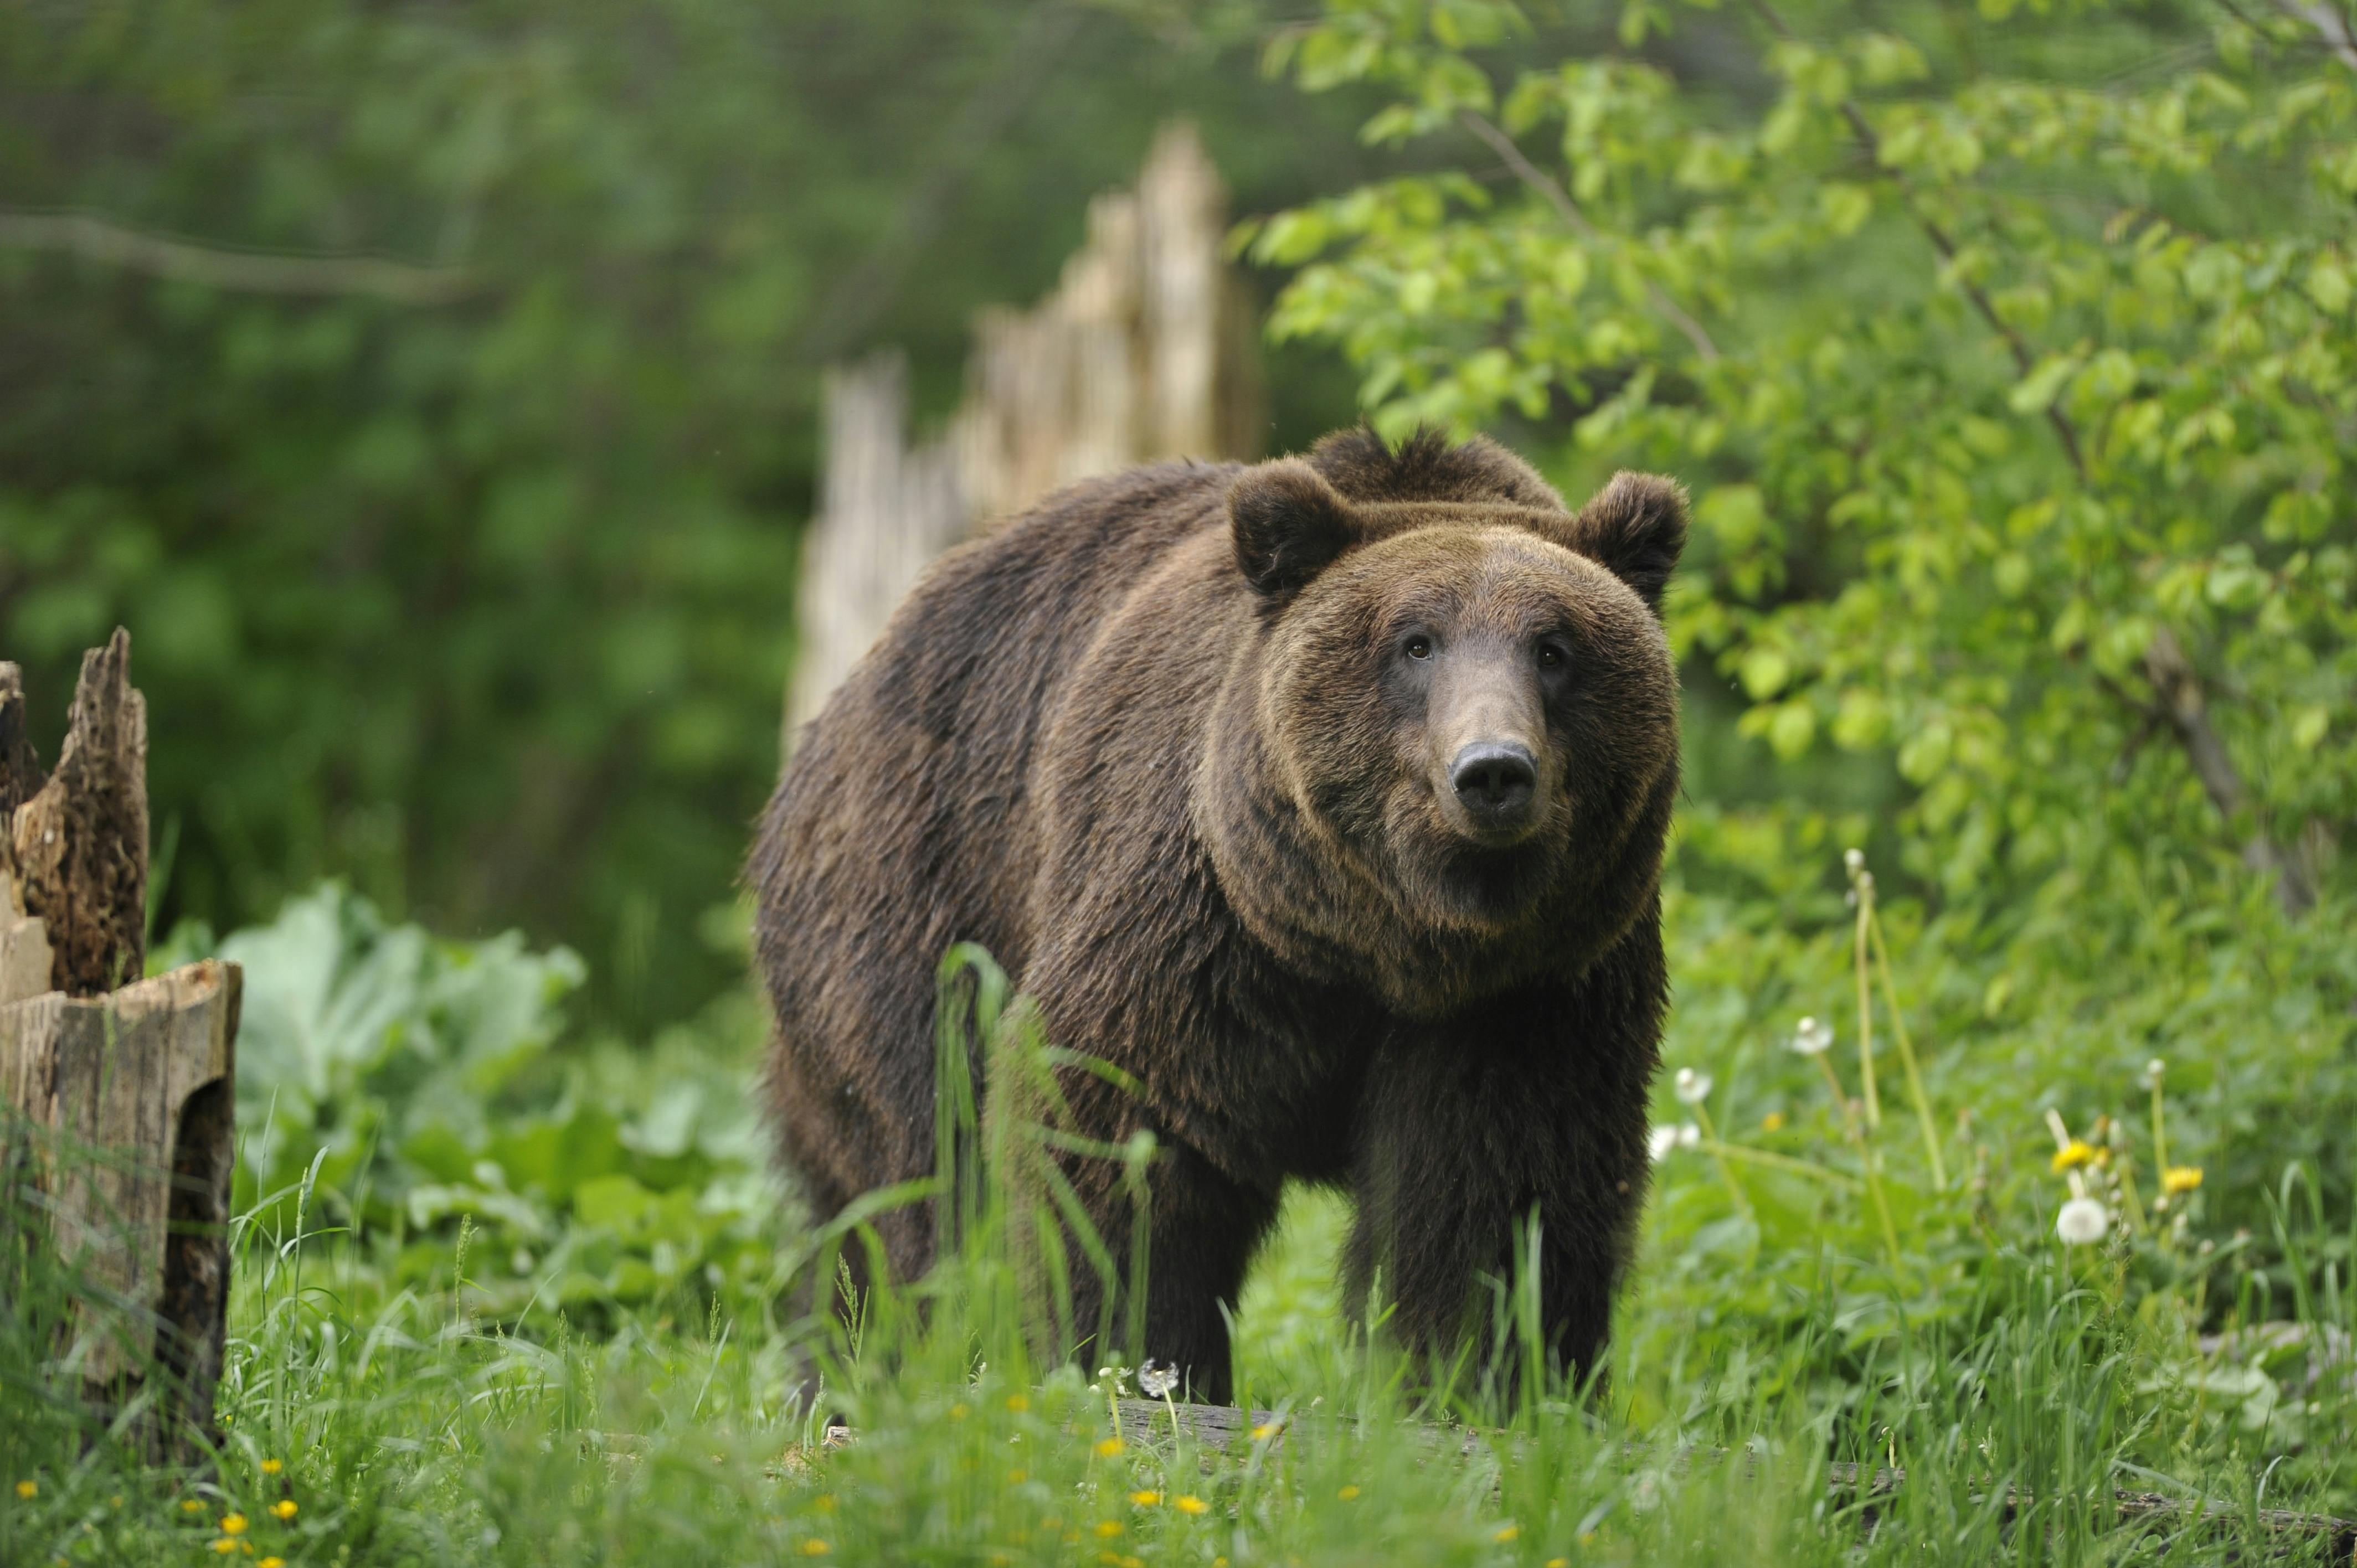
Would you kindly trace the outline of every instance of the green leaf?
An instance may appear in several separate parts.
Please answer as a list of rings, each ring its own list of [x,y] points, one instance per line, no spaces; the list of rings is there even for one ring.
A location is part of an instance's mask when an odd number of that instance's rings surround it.
[[[2052,404],[2066,381],[2079,371],[2081,360],[2074,355],[2049,355],[2012,389],[2007,397],[2007,404],[2016,413],[2029,414],[2043,412]]]

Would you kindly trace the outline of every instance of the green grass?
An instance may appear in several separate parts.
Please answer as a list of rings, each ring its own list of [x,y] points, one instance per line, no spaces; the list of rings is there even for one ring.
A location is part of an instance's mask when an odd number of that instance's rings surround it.
[[[799,1306],[846,1237],[811,1233],[763,1183],[742,1085],[759,1045],[758,1011],[736,1002],[648,1049],[548,1045],[562,966],[502,947],[432,949],[323,899],[241,947],[252,965],[351,977],[366,1010],[323,981],[299,1029],[252,1012],[248,1064],[283,1063],[284,1084],[242,1084],[247,1171],[218,1458],[188,1469],[150,1466],[80,1407],[57,1331],[78,1288],[38,1242],[38,1209],[10,1204],[1,1298],[0,1564],[780,1563],[2206,1563],[2262,1541],[2280,1561],[2324,1561],[2325,1541],[2267,1534],[2260,1509],[2357,1513],[2351,1366],[2313,1364],[2305,1348],[2351,1332],[2349,1205],[2296,1157],[2270,1182],[2220,1182],[2228,1138],[2264,1144],[2270,1105],[2303,1096],[2345,1116],[2287,1066],[2299,1038],[2280,1028],[2266,1095],[2226,1059],[2179,1058],[2156,1096],[2127,1069],[2091,1069],[2083,1036],[2032,1058],[1992,1034],[1918,1035],[1923,1116],[1895,1054],[1885,1058],[1880,1130],[1854,1129],[1813,1062],[1762,1029],[1802,1000],[1849,993],[1846,918],[1820,940],[1728,921],[1727,908],[1679,892],[1682,991],[1669,1061],[1706,1066],[1717,1081],[1692,1105],[1664,1094],[1658,1119],[1706,1118],[1718,1138],[1665,1153],[1601,1394],[1545,1384],[1508,1403],[1465,1387],[1418,1396],[1394,1357],[1342,1319],[1332,1269],[1349,1210],[1336,1195],[1297,1190],[1251,1278],[1236,1318],[1239,1396],[1285,1416],[1284,1434],[1209,1454],[1184,1434],[1114,1444],[1112,1380],[1039,1355],[1039,1296],[1017,1222],[1045,1180],[1012,1113],[950,1141],[989,1156],[963,1248],[927,1282],[869,1298],[856,1337]],[[2100,1245],[2064,1247],[2053,1227],[2071,1178],[2123,1218]],[[2204,1509],[2199,1528],[2117,1515],[2115,1489],[2167,1494]],[[2058,1175],[2044,1111],[2057,1106],[2104,1161]],[[2170,1161],[2212,1165],[2202,1187],[2154,1207],[2162,1137]],[[1906,1471],[1896,1494],[1867,1497],[1830,1486],[1836,1465]],[[996,1083],[1032,1040],[983,1006]],[[1858,1019],[1845,1013],[1833,1062],[1853,1090]],[[1921,943],[1900,941],[1893,961],[1903,1006]],[[846,1446],[819,1441],[829,1412],[857,1431]],[[1953,1175],[1930,1176],[1927,1124]]]
[[[876,1305],[857,1357],[748,1295],[691,1322],[643,1311],[592,1339],[563,1327],[522,1338],[469,1311],[479,1293],[392,1291],[347,1248],[274,1249],[245,1234],[220,1464],[195,1474],[142,1467],[39,1394],[19,1325],[0,1455],[34,1493],[0,1503],[5,1561],[156,1563],[280,1557],[289,1563],[772,1563],[797,1557],[899,1563],[1577,1563],[2213,1562],[2215,1539],[2118,1524],[2102,1505],[2115,1487],[2204,1497],[2224,1516],[2324,1500],[2330,1487],[2282,1480],[2305,1435],[2249,1430],[2240,1400],[2124,1306],[2112,1262],[2057,1248],[2001,1256],[1965,1310],[1878,1340],[1851,1380],[1824,1370],[1853,1310],[1830,1294],[1803,1309],[1802,1332],[1772,1339],[1707,1330],[1650,1269],[1629,1297],[1610,1394],[1588,1406],[1560,1391],[1504,1411],[1467,1455],[1434,1444],[1385,1357],[1361,1348],[1336,1316],[1330,1266],[1345,1213],[1333,1197],[1297,1193],[1245,1296],[1238,1324],[1240,1380],[1252,1402],[1289,1413],[1285,1437],[1214,1455],[1184,1440],[1115,1445],[1106,1391],[1071,1368],[1039,1368],[1005,1319],[1005,1271],[969,1256],[927,1284],[922,1324],[904,1298]],[[1908,1479],[1868,1531],[1857,1499],[1827,1491],[1832,1459],[1904,1466]],[[793,1382],[814,1364],[857,1441],[825,1449]],[[2298,1422],[2317,1435],[2352,1429],[2345,1379],[2327,1379]],[[16,1300],[45,1288],[36,1255],[18,1251]],[[1997,1505],[2007,1485],[2036,1499],[2013,1519]]]

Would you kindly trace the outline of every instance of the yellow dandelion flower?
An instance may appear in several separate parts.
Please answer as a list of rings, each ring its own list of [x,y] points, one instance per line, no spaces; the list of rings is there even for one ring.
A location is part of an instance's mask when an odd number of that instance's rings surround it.
[[[2083,1141],[2072,1138],[2051,1157],[2051,1168],[2056,1175],[2093,1163],[2095,1158],[2095,1150]]]
[[[1361,1494],[1361,1488],[1356,1485],[1346,1485],[1339,1489],[1337,1496],[1340,1500],[1348,1501],[1357,1499]]]
[[[199,1499],[183,1499],[179,1506],[184,1512],[192,1514],[203,1512],[206,1505]]]
[[[1200,1516],[1209,1511],[1209,1505],[1199,1497],[1190,1494],[1180,1496],[1173,1500],[1173,1506],[1182,1513],[1191,1516]]]
[[[215,1540],[211,1544],[210,1550],[219,1554],[226,1555],[235,1553],[238,1548],[238,1542],[235,1538],[224,1535]]]
[[[274,1516],[282,1520],[291,1520],[298,1512],[298,1504],[294,1499],[283,1499],[271,1506],[269,1510]]]
[[[814,1537],[804,1541],[800,1550],[802,1555],[809,1557],[818,1557],[827,1555],[832,1549],[825,1541]]]
[[[220,1522],[220,1530],[224,1536],[233,1537],[243,1533],[249,1528],[249,1520],[241,1513],[232,1513],[222,1517]]]
[[[267,1557],[262,1558],[257,1564],[257,1568],[285,1568],[285,1559],[274,1555]]]
[[[1144,1568],[1143,1560],[1134,1555],[1120,1557],[1119,1563],[1119,1568]]]
[[[274,1476],[280,1474],[284,1468],[282,1461],[276,1458],[266,1458],[260,1462],[261,1472],[267,1476]]]
[[[961,1402],[952,1405],[947,1412],[950,1419],[953,1421],[963,1420],[970,1413],[968,1406]]]
[[[1125,1451],[1126,1445],[1123,1439],[1117,1436],[1105,1438],[1095,1445],[1095,1453],[1101,1456],[1111,1457],[1117,1455]]]
[[[1162,1499],[1161,1492],[1148,1489],[1140,1489],[1130,1493],[1130,1499],[1135,1506],[1145,1508],[1158,1506]]]
[[[1028,1472],[1019,1468],[1009,1470],[1006,1478],[1009,1485],[1020,1485],[1028,1480]]]
[[[118,1494],[111,1498],[110,1502],[111,1508],[119,1510],[124,1507],[125,1499],[122,1495]]]
[[[1213,1568],[1230,1568],[1230,1560],[1224,1556],[1216,1556],[1213,1561]]]
[[[1781,1131],[1787,1124],[1787,1119],[1781,1112],[1769,1112],[1761,1121],[1761,1131],[1771,1133]]]
[[[1493,1541],[1500,1542],[1510,1542],[1519,1538],[1519,1529],[1517,1525],[1510,1523],[1501,1527],[1493,1533]]]
[[[1254,1441],[1265,1441],[1276,1435],[1282,1429],[1282,1423],[1272,1422],[1259,1424],[1252,1428],[1250,1434]]]
[[[30,1500],[38,1497],[38,1487],[37,1481],[26,1479],[16,1483],[16,1491],[20,1499]]]
[[[1555,1557],[1546,1561],[1544,1568],[1570,1568],[1570,1560],[1566,1557]]]
[[[1110,1568],[1117,1568],[1123,1560],[1119,1553],[1107,1550],[1100,1552],[1097,1562]]]
[[[1026,1412],[1029,1409],[1029,1402],[1027,1396],[1019,1392],[1008,1397],[1006,1402],[1006,1407],[1009,1412],[1018,1413]]]
[[[821,1496],[815,1499],[813,1506],[820,1512],[831,1513],[837,1506],[837,1500],[832,1494]]]
[[[2171,1166],[2164,1172],[2162,1185],[2165,1193],[2173,1196],[2193,1191],[2202,1185],[2203,1168],[2196,1166]]]
[[[1119,1520],[1106,1520],[1099,1522],[1094,1528],[1095,1532],[1100,1538],[1110,1539],[1118,1536],[1124,1532],[1125,1527]]]

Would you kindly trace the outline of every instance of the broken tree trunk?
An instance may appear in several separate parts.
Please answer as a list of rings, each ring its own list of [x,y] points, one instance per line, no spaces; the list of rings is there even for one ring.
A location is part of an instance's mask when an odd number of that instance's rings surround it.
[[[86,654],[56,773],[14,811],[14,857],[26,909],[45,920],[53,953],[52,988],[74,996],[95,997],[143,975],[149,822],[145,780],[146,738],[144,698],[129,683],[130,639],[120,628],[106,646]]]
[[[1105,193],[1090,203],[1086,244],[1068,260],[1056,291],[1029,310],[994,308],[977,317],[963,402],[938,439],[910,443],[905,360],[888,351],[830,371],[824,388],[824,479],[806,542],[797,596],[798,651],[787,704],[785,747],[868,649],[931,560],[961,539],[1062,486],[1140,463],[1168,458],[1249,458],[1258,454],[1265,419],[1252,314],[1243,284],[1223,256],[1226,198],[1218,175],[1190,127],[1174,124],[1158,134],[1134,190]]]
[[[12,666],[0,666],[0,798],[15,805],[1,838],[21,879],[0,873],[0,1170],[12,1216],[43,1213],[48,1243],[80,1280],[82,1293],[60,1346],[93,1406],[105,1412],[153,1396],[140,1438],[153,1451],[187,1455],[210,1429],[224,1339],[230,1263],[228,1226],[233,1140],[234,1053],[242,983],[238,966],[210,961],[143,980],[146,856],[145,703],[129,683],[129,639],[122,631],[86,658],[56,773],[44,780],[23,729],[21,682]]]
[[[15,872],[12,827],[16,809],[38,791],[46,781],[28,735],[20,667],[9,662],[0,662],[0,871]]]

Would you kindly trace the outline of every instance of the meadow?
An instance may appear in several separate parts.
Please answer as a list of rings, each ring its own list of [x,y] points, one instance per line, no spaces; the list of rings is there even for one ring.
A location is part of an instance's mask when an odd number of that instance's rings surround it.
[[[1727,903],[1684,886],[1707,834],[1689,828],[1669,908],[1685,977],[1660,1093],[1655,1197],[1603,1388],[1572,1389],[1542,1368],[1509,1393],[1468,1369],[1428,1387],[1340,1312],[1332,1271],[1348,1209],[1337,1195],[1297,1191],[1236,1312],[1240,1402],[1261,1414],[1222,1451],[1172,1406],[1143,1428],[1117,1404],[1162,1392],[1134,1366],[1063,1363],[1025,1256],[1025,1130],[1006,1116],[949,1133],[948,1185],[884,1200],[950,1202],[967,1240],[927,1280],[872,1293],[846,1317],[810,1305],[859,1226],[813,1232],[768,1176],[748,1088],[761,1034],[758,1004],[737,995],[641,1049],[583,1039],[562,1023],[580,961],[521,942],[442,943],[331,885],[227,940],[184,930],[156,962],[215,950],[248,966],[235,1292],[218,1455],[191,1468],[153,1467],[81,1412],[54,1335],[76,1292],[13,1205],[0,1534],[9,1563],[771,1563],[797,1557],[899,1563],[2212,1562],[2222,1552],[2328,1562],[2335,1538],[2282,1529],[2278,1513],[2352,1509],[2348,1212],[2296,1157],[2228,1195],[2235,1088],[2199,1063],[2040,1062],[1997,1029],[1930,1036],[1907,992],[1924,938],[1835,862],[1814,937],[1724,928]],[[997,1073],[1027,1045],[1019,1011],[968,983],[946,993],[956,1026],[985,1031]],[[1743,976],[1763,956],[1814,983],[1762,1004]],[[1495,1312],[1521,1310],[1520,1282],[1496,1281]],[[714,918],[711,940],[737,943],[741,918]],[[1877,1043],[1858,1053],[1860,992]]]

